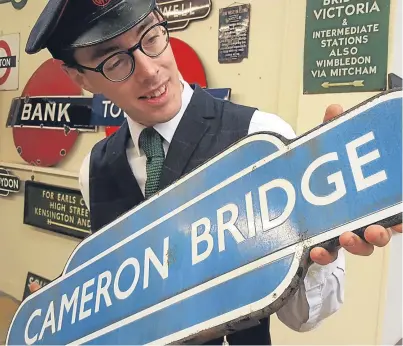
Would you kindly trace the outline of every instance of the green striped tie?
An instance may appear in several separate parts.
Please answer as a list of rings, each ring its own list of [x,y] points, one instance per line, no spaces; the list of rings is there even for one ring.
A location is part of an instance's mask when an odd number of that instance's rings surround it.
[[[147,178],[145,188],[145,199],[156,193],[159,189],[159,184],[163,166],[164,158],[165,158],[162,139],[158,132],[154,128],[150,127],[152,128],[147,128],[142,131],[139,138],[139,145],[143,150],[147,158],[146,169],[147,174]]]

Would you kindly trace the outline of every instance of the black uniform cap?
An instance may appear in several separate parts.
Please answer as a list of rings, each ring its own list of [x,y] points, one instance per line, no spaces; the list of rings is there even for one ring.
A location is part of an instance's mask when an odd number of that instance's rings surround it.
[[[45,48],[48,49],[54,58],[59,59],[63,58],[63,51],[97,44],[113,38],[132,28],[142,20],[156,8],[156,4],[155,0],[49,0],[43,11],[34,26],[29,36],[25,51],[29,54],[34,54]]]

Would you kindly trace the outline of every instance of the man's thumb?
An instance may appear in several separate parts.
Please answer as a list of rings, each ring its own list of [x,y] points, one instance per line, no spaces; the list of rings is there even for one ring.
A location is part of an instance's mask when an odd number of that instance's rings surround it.
[[[343,109],[341,105],[337,104],[331,104],[333,105],[328,106],[325,113],[324,120],[323,118],[324,122],[325,122],[343,113]]]

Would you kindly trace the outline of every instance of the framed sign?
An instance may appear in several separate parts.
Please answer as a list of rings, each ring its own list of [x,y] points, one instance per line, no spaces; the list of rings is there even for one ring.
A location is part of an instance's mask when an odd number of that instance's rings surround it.
[[[24,217],[24,224],[67,235],[82,239],[91,234],[89,211],[79,190],[30,181],[26,181],[25,186]]]
[[[219,33],[218,38],[219,42],[218,57],[219,63],[226,63],[241,62],[244,58],[248,58],[249,38],[250,12],[251,6],[249,3],[220,9],[219,14]]]
[[[304,66],[303,89],[304,94],[338,93],[380,91],[387,89],[387,70],[390,0],[377,1],[365,0],[347,2],[328,0],[307,0],[304,57]]]

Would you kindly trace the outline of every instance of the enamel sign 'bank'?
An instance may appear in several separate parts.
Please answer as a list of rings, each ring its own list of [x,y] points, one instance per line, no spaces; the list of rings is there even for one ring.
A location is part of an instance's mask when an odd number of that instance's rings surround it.
[[[375,222],[388,226],[401,222],[402,195],[402,96],[399,90],[379,95],[340,116],[291,141],[270,133],[261,133],[248,136],[159,193],[80,243],[70,257],[61,276],[27,298],[20,306],[10,326],[6,344],[139,344],[200,343],[245,327],[250,321],[275,312],[286,302],[306,273],[309,248],[335,238],[346,231],[355,231]]]

